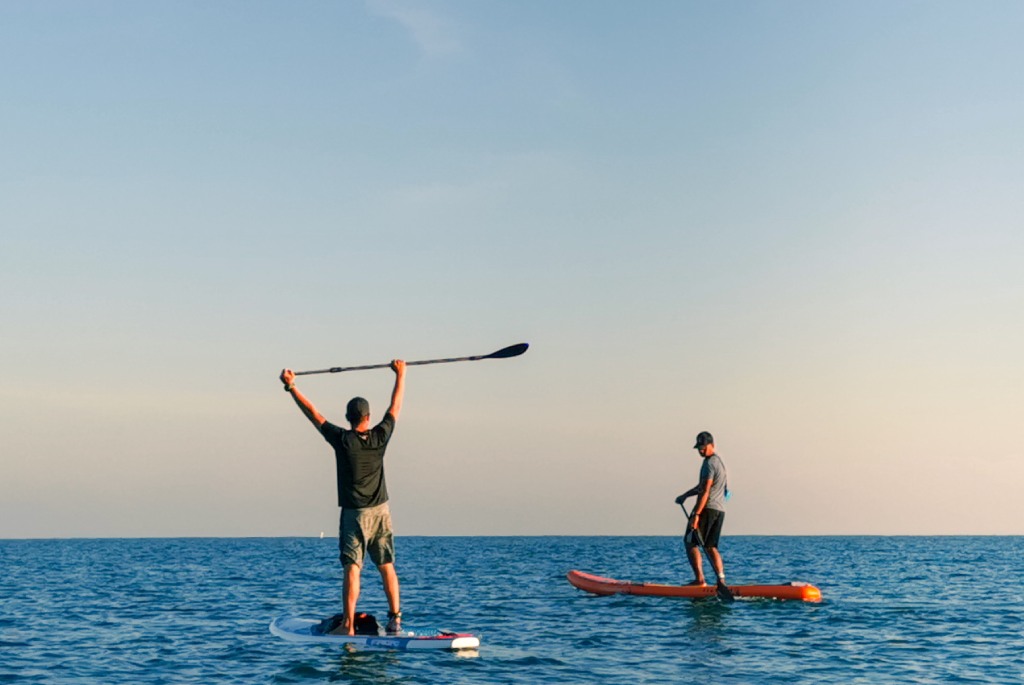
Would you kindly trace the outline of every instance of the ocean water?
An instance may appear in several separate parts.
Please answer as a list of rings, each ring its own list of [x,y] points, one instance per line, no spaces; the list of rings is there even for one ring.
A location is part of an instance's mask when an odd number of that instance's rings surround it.
[[[724,537],[721,548],[732,583],[812,582],[824,592],[822,604],[757,600],[725,605],[713,600],[589,596],[568,585],[563,574],[573,568],[624,579],[671,583],[690,580],[678,537],[400,537],[397,543],[405,622],[411,628],[449,628],[480,633],[483,646],[472,654],[371,652],[328,646],[289,644],[270,635],[266,627],[273,616],[288,613],[327,615],[338,611],[341,587],[334,539],[129,539],[0,541],[0,683],[530,683],[1024,683],[1024,537]],[[383,616],[387,609],[376,571],[364,570],[360,609]]]

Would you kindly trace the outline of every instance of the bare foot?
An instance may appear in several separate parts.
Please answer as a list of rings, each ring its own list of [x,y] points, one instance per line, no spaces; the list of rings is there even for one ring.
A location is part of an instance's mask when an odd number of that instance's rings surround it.
[[[341,623],[335,628],[329,632],[329,634],[336,635],[355,635],[354,628],[349,628],[344,622]]]

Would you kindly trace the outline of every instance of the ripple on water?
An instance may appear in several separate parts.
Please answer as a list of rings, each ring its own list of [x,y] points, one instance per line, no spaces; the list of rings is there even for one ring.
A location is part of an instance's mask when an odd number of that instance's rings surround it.
[[[686,680],[725,683],[881,683],[952,682],[1021,683],[1024,679],[1024,589],[1007,580],[1024,577],[1023,538],[792,538],[734,537],[723,540],[722,549],[734,582],[814,581],[826,598],[821,604],[763,601],[732,604],[638,597],[594,597],[571,588],[563,576],[571,568],[650,582],[683,582],[689,574],[677,538],[399,538],[399,563],[406,623],[475,631],[484,641],[476,656],[366,652],[285,643],[268,635],[268,620],[281,613],[335,614],[340,597],[335,541],[312,539],[0,541],[0,558],[6,570],[0,619],[0,682],[52,682],[56,671],[62,683],[304,682],[383,683],[659,683]],[[382,616],[387,607],[375,572],[366,572],[360,607]]]

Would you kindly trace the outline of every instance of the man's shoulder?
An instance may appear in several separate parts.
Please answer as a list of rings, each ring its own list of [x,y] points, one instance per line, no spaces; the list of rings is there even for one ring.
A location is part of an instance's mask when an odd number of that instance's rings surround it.
[[[345,433],[346,429],[330,422],[331,421],[325,421],[320,426],[319,431],[326,437],[339,436]]]
[[[726,469],[724,463],[720,456],[716,453],[706,458],[702,466],[702,474],[708,474]]]
[[[395,419],[388,411],[378,424],[371,429],[371,434],[374,435],[376,440],[385,443],[389,441],[395,427]]]

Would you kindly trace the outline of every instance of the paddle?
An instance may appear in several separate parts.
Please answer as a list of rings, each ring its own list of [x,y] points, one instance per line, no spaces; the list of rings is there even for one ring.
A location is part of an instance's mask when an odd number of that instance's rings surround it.
[[[718,583],[716,586],[716,594],[722,603],[731,603],[735,601],[735,597],[729,588],[725,584]],[[701,534],[698,527],[691,530],[695,535],[700,548],[704,553],[712,567],[715,566],[711,556],[708,552]],[[687,510],[683,502],[679,502],[680,506],[689,522],[690,514]]]
[[[524,353],[528,348],[528,343],[521,343],[506,347],[489,354],[454,358],[424,360],[406,362],[406,366],[415,365],[420,365],[489,359],[500,359],[518,356]],[[295,376],[325,373],[335,373],[347,371],[389,368],[391,363],[346,367],[334,367],[326,369],[295,372]]]

